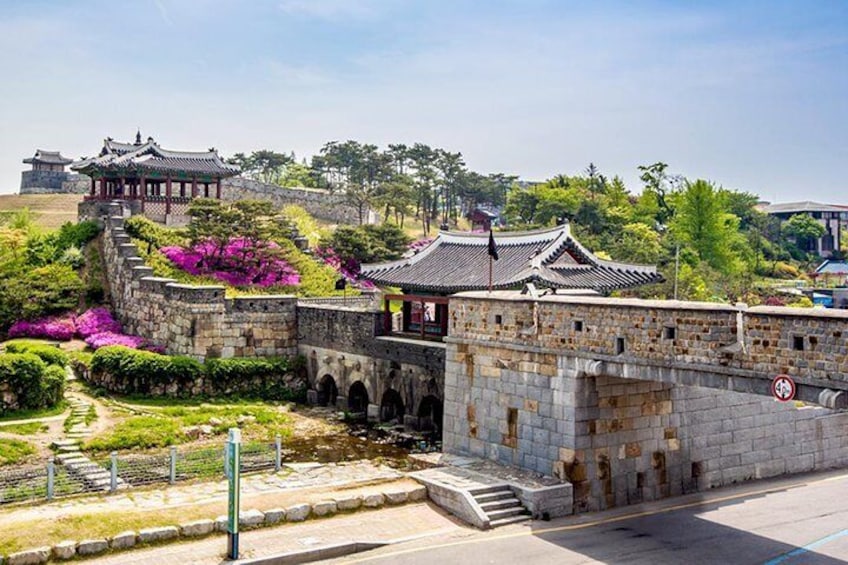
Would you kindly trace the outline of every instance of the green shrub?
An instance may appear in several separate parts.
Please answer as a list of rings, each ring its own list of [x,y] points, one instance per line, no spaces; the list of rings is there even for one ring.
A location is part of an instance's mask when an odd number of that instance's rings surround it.
[[[186,235],[185,230],[181,229],[166,228],[141,215],[135,215],[125,221],[124,226],[126,233],[132,238],[140,240],[157,249],[161,247],[173,245],[186,245]]]
[[[149,394],[155,386],[177,384],[181,393],[189,394],[186,386],[203,375],[203,366],[195,360],[187,357],[169,356],[146,351],[136,350],[121,346],[107,346],[97,350],[92,357],[90,367],[93,378],[107,374],[115,378],[123,393],[131,393]]]
[[[41,405],[46,406],[51,406],[56,404],[63,399],[66,376],[64,368],[57,365],[50,365],[46,367],[41,384]]]
[[[35,453],[35,447],[31,444],[22,440],[12,439],[0,439],[0,466],[19,463]]]
[[[292,390],[287,384],[286,377],[292,374],[289,360],[285,358],[229,358],[227,359],[209,359],[206,364],[206,373],[213,390],[219,394],[236,394],[247,397],[256,397],[272,400],[300,400],[301,390]]]
[[[25,410],[37,409],[57,405],[62,399],[65,376],[64,369],[56,365],[48,365],[37,356],[31,353],[7,353],[0,356],[0,383],[5,383],[18,400],[16,409]],[[4,414],[10,411],[12,407],[0,402],[0,414]]]
[[[49,365],[57,365],[61,367],[67,366],[68,362],[68,355],[58,347],[26,341],[12,341],[6,344],[6,349],[7,353],[30,353],[38,357]]]

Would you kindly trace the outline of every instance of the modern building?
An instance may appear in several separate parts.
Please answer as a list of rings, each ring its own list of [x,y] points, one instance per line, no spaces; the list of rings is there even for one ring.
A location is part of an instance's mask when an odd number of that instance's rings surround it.
[[[819,222],[826,228],[826,232],[821,238],[809,242],[806,251],[816,253],[823,257],[828,257],[841,248],[841,227],[848,224],[848,206],[825,204],[808,201],[776,204],[764,203],[757,207],[763,212],[785,221],[797,214],[807,214]]]
[[[237,175],[240,171],[238,166],[225,163],[214,149],[203,152],[191,152],[167,150],[161,147],[150,136],[144,143],[139,132],[134,143],[121,143],[107,137],[98,156],[74,163],[70,168],[91,178],[90,191],[85,201],[103,202],[117,199],[127,201],[135,212],[141,213],[153,220],[168,224],[180,224],[187,220],[187,209],[191,200],[198,197],[204,197],[221,199],[221,179]]]
[[[499,260],[489,260],[489,234],[461,232],[441,232],[429,245],[410,257],[390,262],[362,266],[361,277],[381,286],[400,288],[404,294],[385,296],[387,330],[391,330],[390,302],[402,301],[402,320],[397,332],[425,338],[440,338],[448,333],[448,295],[463,291],[482,290],[520,289],[528,283],[550,289],[567,289],[571,292],[599,294],[663,281],[655,266],[634,265],[599,259],[572,236],[568,223],[550,229],[522,232],[501,232],[494,236]]]

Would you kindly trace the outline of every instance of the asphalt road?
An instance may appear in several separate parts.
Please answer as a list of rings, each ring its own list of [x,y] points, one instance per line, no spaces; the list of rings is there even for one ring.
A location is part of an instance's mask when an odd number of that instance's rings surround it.
[[[339,563],[447,565],[452,564],[554,564],[613,563],[642,564],[745,564],[780,565],[848,563],[848,474],[842,471],[760,482],[611,511],[505,528],[487,532],[458,532],[407,542],[333,561]]]

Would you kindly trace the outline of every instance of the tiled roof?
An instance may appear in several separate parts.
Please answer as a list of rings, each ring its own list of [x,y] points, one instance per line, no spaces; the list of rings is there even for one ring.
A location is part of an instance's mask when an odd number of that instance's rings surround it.
[[[563,225],[556,228],[531,232],[501,232],[495,236],[499,259],[493,262],[493,287],[499,289],[514,288],[530,281],[551,288],[591,289],[603,292],[663,281],[653,266],[633,265],[602,260],[593,255],[571,236],[569,226]],[[468,290],[488,290],[488,234],[441,232],[432,243],[411,257],[387,263],[363,265],[361,272],[363,277],[377,284],[398,287],[408,290],[451,293]]]
[[[826,260],[816,268],[815,273],[818,274],[838,274],[843,275],[848,274],[848,262],[844,261]]]
[[[181,172],[189,176],[196,175],[218,177],[228,177],[236,175],[240,172],[240,167],[223,162],[215,150],[204,152],[187,152],[166,150],[160,147],[152,138],[148,138],[147,142],[132,144],[116,142],[111,139],[106,139],[99,156],[80,161],[72,165],[71,169],[85,174],[119,172],[137,174],[155,172],[167,174]]]
[[[22,160],[26,164],[42,163],[49,164],[56,164],[65,165],[69,164],[74,160],[68,159],[62,156],[59,151],[46,151],[38,149],[33,157]]]
[[[757,206],[761,211],[769,214],[792,213],[827,212],[848,212],[848,206],[825,204],[809,201],[803,201],[800,202],[772,204]]]

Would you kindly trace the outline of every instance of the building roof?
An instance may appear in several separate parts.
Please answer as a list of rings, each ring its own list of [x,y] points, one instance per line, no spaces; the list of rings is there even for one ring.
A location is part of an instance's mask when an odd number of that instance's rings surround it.
[[[573,238],[568,224],[554,228],[529,232],[501,232],[495,237],[499,259],[493,262],[493,288],[510,289],[531,281],[547,288],[590,289],[603,292],[663,281],[654,266],[632,265],[599,259]],[[363,265],[361,271],[362,277],[380,285],[400,287],[407,290],[446,293],[488,289],[488,274],[489,264],[488,247],[489,235],[463,232],[440,232],[433,242],[411,257],[387,263]]]
[[[107,137],[99,156],[73,163],[71,169],[88,175],[116,173],[137,175],[153,173],[166,174],[183,173],[187,176],[218,177],[228,177],[236,175],[240,172],[239,166],[223,162],[215,150],[203,152],[190,152],[166,150],[161,147],[151,138],[142,144],[139,134],[134,144],[117,142]]]
[[[33,164],[37,163],[66,165],[71,163],[73,160],[62,156],[59,151],[46,151],[38,149],[32,158],[23,159],[23,163],[28,164]]]
[[[760,210],[769,214],[794,213],[827,212],[848,212],[848,206],[844,206],[828,204],[824,204],[810,201],[774,204],[770,204],[759,206]]]
[[[814,272],[815,275],[825,274],[836,275],[848,275],[848,262],[844,261],[830,260],[825,260],[822,264],[818,266]]]

